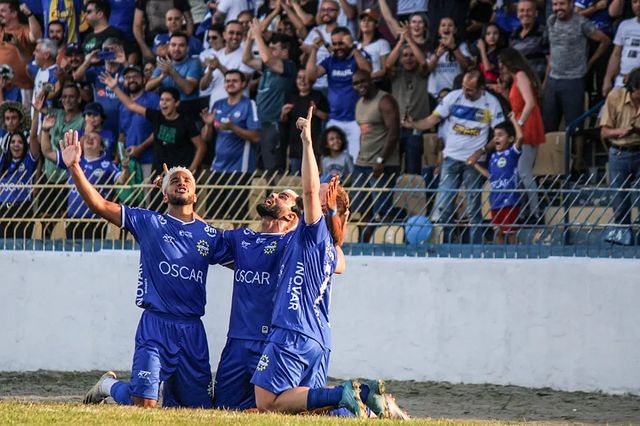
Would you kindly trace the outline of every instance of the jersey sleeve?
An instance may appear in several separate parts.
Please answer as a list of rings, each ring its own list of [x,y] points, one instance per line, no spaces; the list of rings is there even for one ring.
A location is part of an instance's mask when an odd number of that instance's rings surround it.
[[[122,228],[132,233],[136,240],[139,241],[139,236],[145,232],[153,221],[150,220],[154,213],[146,209],[130,207],[121,204],[121,209],[122,219],[121,217]]]
[[[458,96],[458,91],[452,91],[442,99],[442,102],[437,106],[433,112],[433,114],[443,119],[447,118],[450,114],[450,110]]]
[[[301,230],[305,246],[315,246],[319,244],[328,239],[331,240],[331,238],[324,215],[323,214],[316,223],[312,224],[301,223],[302,228]]]
[[[223,235],[227,232],[218,230],[216,234],[212,239],[212,245],[209,256],[208,260],[209,264],[213,265],[216,264],[225,265],[233,263],[234,259],[233,252],[229,247],[228,242]]]

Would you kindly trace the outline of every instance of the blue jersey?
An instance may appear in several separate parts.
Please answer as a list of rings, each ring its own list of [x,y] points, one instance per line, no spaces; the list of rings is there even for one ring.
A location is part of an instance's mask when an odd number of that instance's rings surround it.
[[[113,132],[108,129],[102,129],[99,133],[102,139],[103,147],[103,151],[105,155],[108,160],[113,160],[115,156],[116,140]],[[80,138],[84,135],[85,131],[83,128],[78,131],[78,137]]]
[[[82,156],[79,163],[88,180],[93,186],[110,185],[114,184],[120,173],[119,168],[111,161],[109,161],[104,155],[97,159],[89,160]],[[67,217],[76,218],[91,218],[96,217],[88,208],[74,185],[71,189],[67,201]],[[67,168],[64,162],[60,151],[56,151],[56,165],[61,168],[66,170]],[[97,188],[103,197],[109,198],[109,191],[102,188]]]
[[[16,184],[27,185],[31,183],[31,179],[37,167],[37,159],[33,157],[29,150],[23,160],[16,160],[12,159],[9,163],[7,169],[0,174],[0,184]],[[19,188],[6,188],[0,191],[0,203],[8,203],[23,202],[30,199],[31,188]],[[4,163],[5,157],[11,154],[7,153],[0,153],[0,165]]]
[[[136,294],[136,305],[144,309],[184,318],[200,317],[204,315],[206,300],[206,281],[209,265],[230,263],[231,259],[225,247],[222,232],[200,221],[183,222],[173,217],[144,209],[122,206],[122,227],[131,232],[140,246],[140,262],[138,274],[138,286]]]
[[[120,133],[125,134],[125,147],[137,146],[143,143],[153,131],[151,122],[143,115],[131,112],[122,103],[119,107],[119,119]],[[141,96],[133,101],[147,108],[155,109],[159,109],[159,96],[154,92],[145,92]],[[153,147],[148,147],[137,160],[142,164],[153,164]]]
[[[353,55],[346,59],[338,59],[335,55],[331,55],[322,60],[319,65],[325,69],[327,75],[328,83],[329,119],[333,119],[341,121],[355,121],[355,108],[359,97],[357,93],[353,88],[352,79],[355,72],[358,68],[356,61]],[[369,57],[366,52],[361,51],[363,56],[368,59]]]
[[[292,235],[291,241],[286,247],[278,279],[278,285],[272,320],[272,326],[295,331],[303,334],[315,340],[326,348],[331,348],[331,336],[329,320],[329,312],[331,289],[331,279],[337,265],[337,254],[324,217],[321,217],[315,224],[305,224],[303,219]]]
[[[232,338],[258,340],[265,340],[270,330],[271,319],[278,275],[285,248],[291,237],[284,234],[257,233],[252,230],[247,228],[224,232],[225,243],[234,260],[234,283],[228,337]]]
[[[252,172],[255,170],[257,151],[257,145],[238,136],[230,130],[217,129],[216,134],[216,138],[215,157],[211,169],[215,171],[226,172]],[[260,124],[258,120],[257,110],[255,102],[243,96],[238,103],[234,105],[230,105],[227,98],[216,101],[213,106],[216,121],[225,122],[231,122],[244,129],[255,130],[260,128]]]
[[[188,56],[180,62],[175,62],[171,64],[175,71],[184,79],[192,79],[199,81],[203,76],[203,72],[201,64],[198,58],[188,57]],[[161,81],[161,86],[168,87],[173,87],[179,90],[180,96],[180,101],[185,101],[198,99],[199,95],[199,91],[195,90],[190,94],[188,95],[181,89],[173,78],[169,76],[165,76]],[[152,77],[154,78],[160,76],[161,72],[159,68],[156,68],[153,72]]]
[[[515,146],[511,146],[510,148],[504,151],[494,152],[491,157],[489,163],[490,184],[491,188],[490,199],[490,204],[492,209],[498,209],[517,205],[519,201],[519,194],[508,190],[517,190],[519,181],[517,169],[521,152],[517,150]]]

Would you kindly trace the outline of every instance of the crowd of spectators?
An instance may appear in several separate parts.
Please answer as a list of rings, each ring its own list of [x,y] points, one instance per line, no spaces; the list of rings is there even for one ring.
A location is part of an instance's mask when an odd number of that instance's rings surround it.
[[[69,179],[57,156],[58,142],[67,130],[78,130],[88,147],[86,166],[98,158],[102,177],[108,170],[114,181],[135,172],[141,180],[162,171],[162,164],[186,166],[195,172],[229,177],[225,184],[249,184],[245,177],[257,170],[280,174],[300,172],[301,146],[294,120],[315,104],[313,134],[322,176],[349,175],[354,186],[394,186],[394,175],[424,173],[423,133],[438,132],[441,151],[438,164],[427,164],[440,175],[440,188],[431,219],[448,224],[452,219],[452,191],[461,186],[480,189],[485,181],[473,164],[490,160],[492,131],[512,110],[524,136],[517,164],[519,184],[531,191],[519,203],[534,219],[542,215],[532,172],[538,147],[544,142],[544,133],[558,130],[584,113],[586,94],[592,104],[625,87],[626,78],[640,63],[640,0],[209,0],[76,0],[70,1],[0,0],[0,125],[1,182],[27,182],[41,170],[52,185]],[[636,163],[613,168],[638,180],[640,147],[636,132],[605,134],[612,142],[611,160],[622,151]],[[472,224],[482,221],[477,194],[468,194],[467,216]],[[388,198],[377,199],[368,220],[381,221],[390,207]],[[576,138],[573,166],[579,173],[585,169],[582,141]],[[2,192],[0,198],[4,209],[18,195]],[[354,208],[368,204],[366,199],[354,199]],[[618,186],[628,185],[629,179],[611,179]],[[611,113],[604,125],[615,128]]]

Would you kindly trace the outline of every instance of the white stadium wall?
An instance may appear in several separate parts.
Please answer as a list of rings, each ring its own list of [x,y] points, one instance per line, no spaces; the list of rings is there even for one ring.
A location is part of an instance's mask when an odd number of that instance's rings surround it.
[[[506,384],[567,390],[601,391],[609,393],[640,393],[640,268],[637,260],[558,258],[535,260],[484,260],[411,258],[349,257],[347,273],[335,279],[332,302],[332,323],[334,338],[330,375],[337,377],[378,377],[390,379]],[[140,311],[134,304],[138,263],[138,252],[108,251],[93,253],[23,252],[2,252],[0,259],[0,371],[130,369],[133,339]],[[225,339],[230,303],[232,272],[217,266],[209,270],[207,315],[203,318],[209,336],[212,364],[215,368]]]

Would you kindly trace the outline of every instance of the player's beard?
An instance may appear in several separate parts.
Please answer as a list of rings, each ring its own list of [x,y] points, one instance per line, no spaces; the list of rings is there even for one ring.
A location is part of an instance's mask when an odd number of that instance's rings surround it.
[[[256,209],[260,217],[262,218],[269,217],[267,218],[279,219],[281,216],[281,207],[275,204],[270,206],[264,203],[256,205]]]
[[[176,194],[172,194],[167,196],[168,198],[168,204],[175,205],[183,206],[186,205],[194,204],[195,200],[195,194],[188,195]]]

